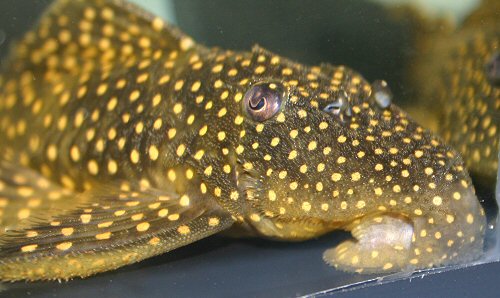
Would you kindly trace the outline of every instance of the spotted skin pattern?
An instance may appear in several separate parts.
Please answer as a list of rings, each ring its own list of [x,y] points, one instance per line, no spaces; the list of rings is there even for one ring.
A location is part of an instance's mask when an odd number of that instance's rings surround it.
[[[267,238],[294,241],[310,239],[337,229],[350,230],[355,238],[325,252],[324,261],[342,270],[360,272],[391,272],[460,263],[476,259],[482,251],[485,218],[461,159],[454,150],[416,123],[394,104],[381,107],[371,98],[372,87],[361,75],[346,67],[326,65],[305,67],[256,46],[248,53],[205,48],[157,18],[126,2],[107,0],[86,1],[57,1],[13,52],[0,80],[0,131],[2,163],[0,169],[0,198],[2,234],[0,238],[0,279],[7,281],[66,279],[86,276],[120,267],[185,245],[231,227]],[[260,85],[267,85],[269,90],[284,90],[278,97],[282,102],[274,112],[257,119],[245,105],[248,91]],[[260,108],[260,101],[252,101],[252,108]]]
[[[417,89],[421,91],[418,97],[432,101],[430,115],[435,114],[439,120],[437,132],[442,135],[444,139],[461,153],[470,172],[487,179],[493,184],[496,178],[498,165],[498,152],[500,148],[500,47],[500,19],[498,15],[500,8],[500,2],[493,0],[483,0],[481,6],[468,17],[460,28],[453,32],[439,36],[431,35],[425,37],[419,50],[422,54],[415,64],[415,80]],[[431,75],[434,79],[428,80]]]

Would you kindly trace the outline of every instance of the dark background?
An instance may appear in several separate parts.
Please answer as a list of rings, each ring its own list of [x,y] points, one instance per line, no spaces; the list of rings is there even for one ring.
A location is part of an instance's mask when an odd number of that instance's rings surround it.
[[[416,24],[372,2],[356,0],[318,0],[311,2],[292,0],[264,1],[180,0],[173,2],[178,26],[196,40],[207,45],[233,49],[248,50],[256,43],[279,54],[307,64],[318,64],[322,62],[347,65],[361,72],[368,80],[385,79],[393,89],[396,103],[402,103],[411,91],[404,87],[404,68],[416,53],[411,49]],[[87,279],[68,282],[4,284],[0,297],[134,297],[138,296],[159,297],[270,297],[297,296],[316,293],[320,296],[332,294],[329,290],[346,284],[357,284],[370,277],[339,272],[323,263],[321,256],[324,250],[333,246],[347,235],[337,233],[317,240],[300,243],[279,243],[256,239],[238,240],[219,237],[211,237],[175,251],[134,265]],[[355,289],[335,294],[338,297],[500,297],[497,287],[500,281],[500,263],[495,263],[367,287],[355,285]],[[8,49],[8,44],[28,29],[50,0],[0,0],[0,64]]]

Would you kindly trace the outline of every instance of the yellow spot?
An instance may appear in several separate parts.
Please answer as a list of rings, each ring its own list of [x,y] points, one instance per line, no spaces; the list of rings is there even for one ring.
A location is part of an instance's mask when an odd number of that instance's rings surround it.
[[[111,226],[113,223],[113,221],[106,221],[108,222],[103,222],[98,224],[98,226],[97,224],[98,228],[105,228]]]
[[[359,181],[361,177],[361,174],[358,172],[356,172],[352,174],[351,177],[352,181]]]
[[[133,149],[130,155],[130,160],[131,158],[132,163],[137,164],[139,162],[140,156],[139,152],[135,149]]]
[[[167,216],[169,212],[168,209],[164,209],[166,208],[162,209],[158,211],[158,215],[159,217],[163,217]]]
[[[183,195],[180,200],[179,203],[180,205],[184,207],[189,206],[190,202],[190,198],[186,195]]]
[[[360,209],[364,208],[366,205],[365,201],[361,200],[357,202],[356,205],[357,208]]]
[[[226,133],[223,131],[220,132],[219,131],[217,136],[219,141],[223,141],[226,137]]]
[[[133,90],[129,96],[129,100],[132,102],[136,101],[140,96],[140,91],[136,90],[134,90],[134,92]]]
[[[235,201],[238,200],[239,196],[239,193],[236,191],[232,191],[230,194],[230,199]]]
[[[219,64],[215,65],[212,69],[213,74],[214,73],[218,73],[222,71],[223,67],[223,64]]]
[[[301,207],[302,209],[303,210],[307,212],[309,212],[310,211],[312,207],[310,203],[308,202],[303,202]]]
[[[170,128],[167,133],[169,139],[171,139],[175,137],[176,133],[176,129],[174,128]]]
[[[472,224],[474,222],[474,218],[472,214],[468,213],[470,214],[467,214],[466,218],[466,222],[469,224]]]
[[[72,242],[63,242],[57,245],[56,246],[57,249],[62,250],[67,250],[72,247]]]
[[[176,103],[173,108],[174,113],[177,114],[181,113],[183,108],[182,104],[178,103]]]
[[[218,197],[221,197],[222,193],[222,191],[220,187],[215,187],[214,191],[214,195]]]
[[[442,204],[442,198],[439,196],[434,196],[432,201],[434,205],[439,206]]]
[[[22,252],[31,252],[35,250],[38,246],[37,244],[32,244],[30,245],[22,246],[21,249]]]
[[[273,201],[277,201],[276,200],[277,197],[275,191],[271,190],[269,190],[268,195],[269,200]]]
[[[96,235],[95,238],[98,240],[105,240],[110,238],[111,236],[111,232],[104,232],[106,233],[101,233]]]
[[[208,221],[208,225],[211,227],[217,226],[221,223],[220,222],[219,218],[215,217],[210,217]]]
[[[149,229],[150,225],[148,222],[143,222],[139,224],[136,227],[137,231],[142,232],[147,231]]]
[[[389,149],[389,153],[392,154],[396,154],[400,151],[396,148],[393,147]]]
[[[278,137],[274,137],[271,142],[271,146],[275,147],[276,146],[279,144],[280,140]]]
[[[18,219],[25,219],[29,217],[31,212],[30,211],[29,209],[25,208],[21,209],[20,209],[17,214]]]
[[[176,81],[176,82],[174,86],[175,91],[179,91],[183,86],[184,85],[184,81],[183,80],[180,80]]]
[[[132,214],[131,218],[133,221],[137,221],[142,219],[144,216],[144,214],[142,213],[138,213],[133,215]]]
[[[311,141],[308,145],[308,150],[311,151],[316,149],[317,147],[317,142],[315,141]]]
[[[204,173],[206,176],[210,176],[212,173],[213,168],[211,165],[209,166],[206,168],[205,167]]]
[[[218,115],[219,118],[225,116],[227,112],[227,109],[224,107],[219,110]]]
[[[454,222],[455,217],[453,215],[449,214],[447,216],[446,214],[446,219],[449,224],[450,222],[450,224]]]
[[[220,80],[216,80],[214,83],[214,87],[217,88],[221,88],[223,86],[223,82]]]
[[[156,31],[161,31],[164,25],[164,23],[162,19],[158,17],[155,17],[152,22],[152,28]]]
[[[179,226],[177,230],[181,235],[185,235],[190,233],[190,229],[189,227],[185,225],[180,225],[182,226]]]
[[[257,214],[254,213],[250,215],[250,219],[255,222],[259,222],[261,219],[261,217]]]
[[[69,236],[73,234],[74,232],[74,228],[69,227],[67,228],[62,228],[61,230],[61,234],[65,236]]]
[[[149,155],[150,159],[154,161],[158,159],[159,155],[159,153],[158,149],[155,145],[151,145],[149,148]]]
[[[347,210],[347,202],[343,201],[342,201],[340,205],[341,209],[345,210],[346,208]]]
[[[181,157],[184,153],[186,148],[184,144],[180,144],[177,148],[176,152],[177,156]]]
[[[148,242],[151,245],[158,245],[160,242],[160,238],[156,237],[151,238]]]
[[[114,212],[114,215],[117,216],[121,216],[125,214],[127,212],[124,210],[118,210]]]
[[[81,222],[85,224],[89,223],[91,219],[91,214],[82,214],[80,217]]]
[[[118,169],[118,165],[117,165],[116,161],[112,160],[109,160],[108,163],[107,167],[108,171],[110,174],[114,174],[116,173]]]
[[[87,165],[88,170],[91,175],[97,175],[99,171],[99,167],[96,161],[94,160],[90,160]]]
[[[168,216],[168,220],[173,221],[175,221],[179,219],[180,217],[180,215],[178,214],[172,214]]]
[[[255,70],[254,72],[257,74],[261,74],[265,71],[265,67],[261,65],[259,65]]]
[[[51,161],[55,161],[57,157],[58,151],[56,146],[51,144],[51,145],[48,146],[47,151],[47,158]]]
[[[336,182],[340,180],[342,176],[340,173],[333,173],[331,177],[332,181]]]
[[[375,169],[376,171],[380,171],[383,170],[383,165],[381,164],[376,164]]]

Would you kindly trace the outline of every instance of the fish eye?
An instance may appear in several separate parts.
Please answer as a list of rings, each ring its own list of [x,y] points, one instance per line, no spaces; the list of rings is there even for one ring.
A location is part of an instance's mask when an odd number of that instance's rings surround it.
[[[280,110],[283,99],[285,95],[283,86],[278,83],[261,82],[253,85],[245,94],[243,102],[246,111],[253,119],[253,120],[261,122],[269,119],[275,115]]]

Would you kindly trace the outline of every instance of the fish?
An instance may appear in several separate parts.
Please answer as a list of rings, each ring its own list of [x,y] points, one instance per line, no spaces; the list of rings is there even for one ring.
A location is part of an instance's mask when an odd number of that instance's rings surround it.
[[[249,52],[207,48],[159,18],[134,5],[121,0],[56,0],[29,33],[14,47],[0,74],[0,227],[0,279],[4,281],[68,280],[108,271],[177,249],[203,238],[224,232],[284,241],[305,241],[339,229],[350,232],[353,237],[324,252],[324,262],[342,271],[362,273],[389,273],[465,263],[481,257],[486,223],[484,210],[474,193],[470,177],[458,152],[412,119],[393,102],[389,86],[384,80],[370,83],[349,67],[324,64],[317,66],[302,65],[255,45]]]
[[[447,24],[446,30],[433,29],[437,32],[423,34],[416,46],[419,54],[411,69],[414,89],[418,90],[419,105],[427,107],[426,116],[437,119],[434,131],[442,136],[444,140],[458,150],[462,156],[469,171],[494,188],[498,167],[498,154],[500,147],[500,21],[498,17],[500,10],[500,2],[492,0],[483,0],[478,8],[471,13],[457,29]],[[434,26],[423,24],[430,28]]]

